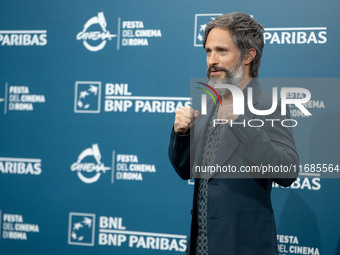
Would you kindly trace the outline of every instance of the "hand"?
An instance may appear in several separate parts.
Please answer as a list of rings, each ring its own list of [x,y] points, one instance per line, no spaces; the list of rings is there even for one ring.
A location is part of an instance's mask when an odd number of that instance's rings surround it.
[[[219,107],[218,112],[218,119],[224,119],[228,121],[228,125],[230,125],[231,120],[232,122],[236,120],[239,116],[240,115],[234,115],[233,112],[233,104],[226,104],[228,105],[223,105]]]
[[[183,134],[192,127],[196,119],[199,117],[200,113],[199,111],[196,111],[190,107],[182,107],[176,111],[176,113],[174,125],[174,130],[176,134]]]

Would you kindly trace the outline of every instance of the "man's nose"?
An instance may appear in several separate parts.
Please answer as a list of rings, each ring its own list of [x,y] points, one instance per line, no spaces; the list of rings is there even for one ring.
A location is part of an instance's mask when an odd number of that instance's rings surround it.
[[[218,65],[218,57],[216,53],[217,52],[212,51],[208,57],[207,55],[207,64],[208,66],[213,65]]]

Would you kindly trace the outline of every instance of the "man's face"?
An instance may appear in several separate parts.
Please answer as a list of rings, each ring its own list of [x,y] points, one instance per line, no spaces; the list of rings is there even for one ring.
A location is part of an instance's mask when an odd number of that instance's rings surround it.
[[[230,35],[229,31],[224,30],[219,28],[213,28],[209,33],[207,39],[205,47],[207,54],[207,75],[210,82],[214,84],[219,83],[225,83],[228,79],[232,84],[237,85],[243,77],[244,72],[241,64],[239,60],[239,51],[232,39]]]

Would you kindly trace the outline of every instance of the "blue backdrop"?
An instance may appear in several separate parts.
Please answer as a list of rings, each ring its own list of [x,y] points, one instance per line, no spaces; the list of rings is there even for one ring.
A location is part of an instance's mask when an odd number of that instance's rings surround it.
[[[310,107],[313,117],[305,118],[295,115],[300,122],[295,131],[295,138],[302,164],[316,163],[339,164],[340,139],[338,133],[340,114],[337,100],[340,90],[338,84],[340,54],[338,49],[339,33],[339,1],[250,1],[157,1],[153,0],[97,1],[33,1],[1,0],[0,5],[0,245],[0,254],[180,254],[184,252],[190,225],[193,183],[180,180],[170,165],[167,154],[168,142],[176,108],[189,103],[190,78],[204,77],[206,68],[204,51],[201,46],[205,24],[220,14],[239,11],[253,15],[265,28],[266,43],[260,73],[261,78],[305,78],[301,84],[311,90],[313,103]],[[303,174],[289,189],[274,186],[272,196],[278,231],[279,254],[340,254],[340,190],[338,179],[323,179],[316,173]],[[281,79],[277,86],[285,86],[287,80]]]

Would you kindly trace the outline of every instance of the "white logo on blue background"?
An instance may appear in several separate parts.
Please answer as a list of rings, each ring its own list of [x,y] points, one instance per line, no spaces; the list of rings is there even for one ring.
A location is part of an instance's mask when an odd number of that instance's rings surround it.
[[[74,162],[71,166],[71,171],[73,171],[77,172],[77,177],[78,175],[79,179],[85,183],[90,184],[96,182],[97,182],[101,175],[102,174],[104,174],[112,168],[106,167],[105,166],[101,161],[101,154],[99,149],[98,144],[93,144],[92,147],[86,149],[80,153],[76,162]]]
[[[75,84],[75,93],[74,112],[79,113],[100,113],[100,108],[101,82],[95,81],[77,81]]]
[[[103,12],[99,12],[97,15],[89,19],[85,24],[82,31],[77,34],[76,39],[78,40],[82,40],[83,42],[84,47],[90,51],[95,52],[101,50],[106,46],[107,40],[113,40],[111,39],[117,36],[117,35],[109,33],[111,32],[107,30],[107,23]],[[97,43],[97,45],[92,45],[88,42],[92,41],[92,43]],[[98,27],[99,25],[100,29],[98,31]],[[98,41],[100,42],[98,45]],[[93,29],[94,26],[94,31]]]
[[[94,246],[95,228],[95,214],[79,213],[71,212],[69,215],[69,221],[68,244],[70,245]]]
[[[208,23],[213,20],[217,17],[223,14],[195,14],[195,22],[194,41],[194,46],[197,47],[201,47],[203,46],[203,42],[205,29]]]

